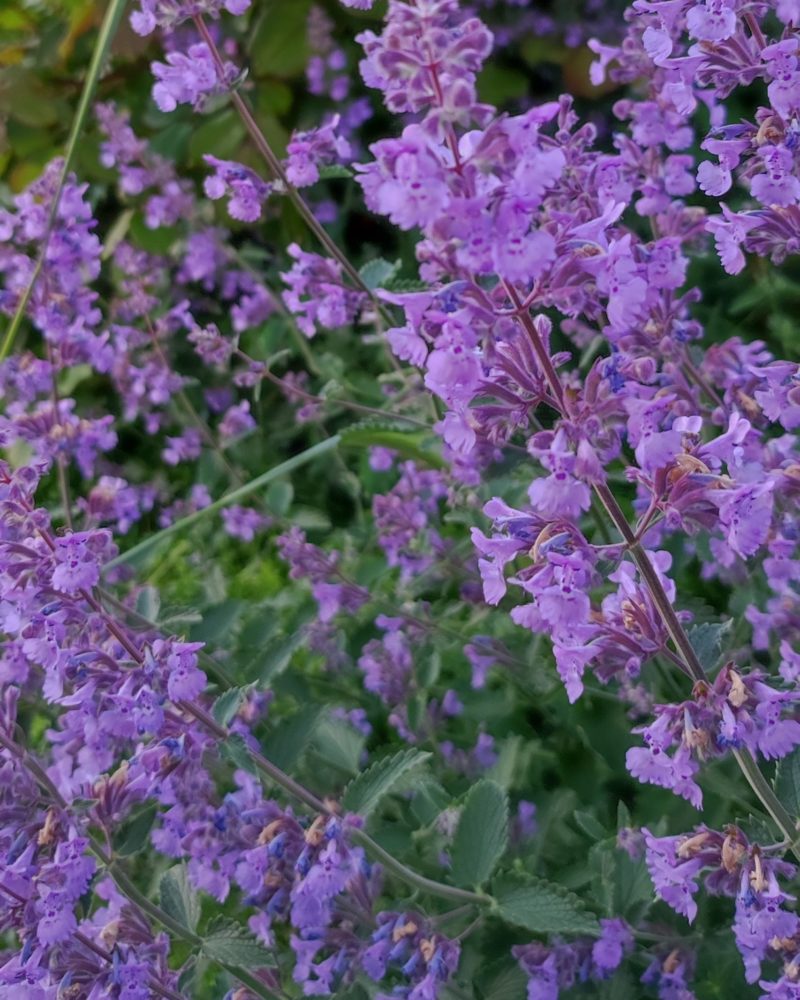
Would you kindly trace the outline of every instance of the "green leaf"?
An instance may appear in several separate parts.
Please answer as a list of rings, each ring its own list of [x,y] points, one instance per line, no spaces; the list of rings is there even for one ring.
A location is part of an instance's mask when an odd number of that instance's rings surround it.
[[[420,824],[427,826],[433,822],[450,803],[450,796],[441,784],[431,777],[427,777],[422,781],[416,783],[413,797],[411,801],[411,811]]]
[[[401,429],[395,424],[383,424],[376,421],[364,421],[345,428],[341,434],[342,446],[364,448],[378,446],[389,448],[399,453],[403,458],[415,460],[431,467],[444,468],[444,462],[438,453],[433,450],[433,439],[427,431]],[[426,441],[430,441],[430,446],[426,445]]]
[[[226,967],[241,966],[251,971],[255,968],[271,967],[274,963],[271,953],[267,949],[240,926],[232,924],[217,927],[202,943],[202,950],[207,958]]]
[[[721,655],[724,642],[733,625],[733,618],[723,623],[707,623],[695,626],[688,630],[688,638],[704,670],[709,671],[714,668]]]
[[[322,716],[327,710],[326,706],[312,705],[304,708],[277,724],[263,743],[264,754],[278,767],[284,770],[290,769],[299,759],[311,741]]]
[[[473,786],[467,797],[458,824],[452,850],[452,876],[456,884],[466,886],[480,886],[487,880],[506,848],[508,833],[508,798],[504,789],[492,780],[484,779]]]
[[[234,158],[246,134],[245,128],[237,112],[231,108],[225,108],[218,113],[205,118],[195,118],[193,131],[188,146],[190,164],[208,169],[203,160],[203,155],[209,153],[223,159],[230,159]]]
[[[521,926],[534,933],[547,934],[557,933],[593,935],[599,933],[599,924],[595,915],[588,911],[581,900],[562,886],[533,876],[527,876],[524,882],[510,888],[506,887],[495,892],[497,903],[495,912],[504,920]]]
[[[115,853],[121,856],[129,856],[137,853],[145,846],[156,817],[157,808],[155,803],[151,803],[137,813],[123,825],[118,835],[118,844],[115,848]]]
[[[577,809],[574,814],[575,821],[580,828],[587,836],[596,841],[603,840],[607,837],[607,832],[599,821],[591,814]]]
[[[503,960],[489,968],[476,984],[476,993],[480,1000],[518,1000],[526,995],[526,989],[527,977],[518,964],[507,960]]]
[[[286,480],[282,480],[272,484],[266,494],[266,502],[272,512],[278,516],[283,517],[288,513],[294,497],[294,490],[290,481]]]
[[[320,179],[324,180],[335,179],[348,179],[354,176],[353,171],[341,164],[329,164],[321,167],[319,170]]]
[[[157,619],[160,608],[160,595],[157,588],[149,586],[145,586],[137,593],[135,608],[136,613],[140,615],[149,621],[154,623]]]
[[[315,747],[321,756],[333,766],[347,774],[354,775],[358,773],[361,755],[365,744],[365,737],[350,724],[341,720],[324,719],[318,727],[314,740]]]
[[[252,71],[257,76],[285,78],[302,73],[308,61],[308,48],[306,26],[311,0],[291,0],[290,4],[282,0],[263,0],[259,7],[260,17],[251,38],[249,49],[249,59]]]
[[[488,777],[495,781],[505,789],[509,789],[513,783],[517,765],[523,746],[523,739],[517,734],[513,734],[503,741],[499,748],[499,753],[496,761],[487,774]]]
[[[597,1000],[641,1000],[641,987],[639,983],[628,969],[620,968],[611,979],[603,981],[598,987]]]
[[[212,708],[212,715],[216,722],[223,726],[227,726],[235,716],[242,703],[252,690],[255,685],[246,685],[248,686],[231,688],[220,695],[214,702]]]
[[[397,260],[392,263],[382,258],[376,258],[366,263],[359,269],[359,273],[367,287],[371,290],[384,286],[400,271],[401,261]]]
[[[774,790],[780,801],[793,817],[800,817],[800,747],[794,749],[791,753],[778,761],[776,768],[774,782]]]
[[[183,863],[168,870],[161,878],[159,884],[159,900],[161,908],[168,914],[193,933],[195,932],[200,918],[200,904],[198,896],[189,883],[187,868]]]
[[[353,812],[365,817],[371,813],[385,795],[389,794],[402,778],[411,770],[419,766],[431,757],[431,753],[408,749],[392,756],[383,758],[375,763],[351,782],[345,790],[342,802],[346,810]]]
[[[425,291],[430,287],[429,284],[419,279],[409,278],[394,278],[385,285],[386,290],[398,293],[409,293]]]
[[[236,767],[252,774],[256,773],[256,769],[246,743],[243,738],[239,733],[231,733],[227,738],[219,744],[222,756],[229,760]]]
[[[288,666],[294,653],[306,641],[305,629],[298,625],[294,632],[289,636],[272,642],[267,652],[259,662],[259,677],[262,683],[274,681]],[[295,524],[296,519],[292,519]]]
[[[203,609],[201,621],[192,627],[190,631],[190,637],[192,641],[200,641],[205,643],[220,642],[226,639],[245,609],[244,602],[234,599],[227,599],[211,605]]]

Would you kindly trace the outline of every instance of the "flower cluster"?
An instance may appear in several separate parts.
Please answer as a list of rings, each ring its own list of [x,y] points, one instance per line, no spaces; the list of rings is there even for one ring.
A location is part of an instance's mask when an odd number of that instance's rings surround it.
[[[732,929],[747,981],[775,1000],[800,997],[800,922],[792,904],[797,802],[786,797],[800,742],[800,538],[796,517],[800,478],[800,364],[776,356],[774,329],[749,342],[708,306],[704,273],[727,285],[757,255],[778,266],[800,249],[800,8],[795,0],[635,0],[611,41],[589,41],[598,106],[613,88],[614,130],[580,116],[570,94],[494,107],[478,77],[494,48],[533,33],[554,38],[555,20],[521,0],[389,0],[381,23],[371,0],[312,9],[300,34],[314,123],[293,108],[279,68],[268,67],[268,93],[234,61],[244,29],[259,43],[276,26],[245,15],[251,0],[140,0],[130,19],[137,35],[163,35],[164,60],[151,62],[153,104],[172,118],[153,148],[111,99],[95,107],[101,169],[90,187],[57,161],[0,207],[0,311],[12,321],[0,351],[0,764],[0,992],[43,997],[175,998],[200,990],[197,953],[239,984],[230,995],[335,995],[367,985],[378,1000],[443,1000],[460,969],[489,998],[505,976],[525,976],[529,1000],[552,1000],[575,986],[690,1000],[697,948],[649,913],[654,895],[691,923],[701,915],[700,890],[734,899]],[[706,778],[725,826],[678,835],[643,811],[675,794],[701,810]],[[724,794],[737,766],[778,834],[724,814],[746,791]],[[482,962],[499,940],[494,923],[516,926],[499,978]],[[388,134],[358,133],[379,101],[398,119]],[[222,530],[206,544],[175,540],[218,511]],[[562,41],[570,48],[605,19],[595,2]],[[371,256],[380,245],[414,260],[349,260],[355,231]],[[277,156],[261,126],[274,96],[274,132],[289,138]],[[178,166],[188,143],[190,166],[207,165],[201,188]],[[574,808],[590,783],[597,788],[597,814]],[[587,909],[563,885],[600,887]],[[371,100],[352,95],[355,52]],[[316,479],[286,477],[324,454]],[[161,905],[139,883],[151,861]],[[344,38],[352,9],[371,27]],[[337,182],[312,205],[300,189]],[[126,861],[131,837],[148,863]],[[192,111],[213,127],[186,132]],[[251,140],[268,172],[249,166]],[[282,195],[297,215],[277,221]],[[243,125],[214,138],[230,114]],[[500,61],[498,80],[520,75]]]

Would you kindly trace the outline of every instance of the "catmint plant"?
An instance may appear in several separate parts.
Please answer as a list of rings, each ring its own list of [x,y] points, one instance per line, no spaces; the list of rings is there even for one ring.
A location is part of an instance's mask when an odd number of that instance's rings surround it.
[[[0,207],[0,448],[0,993],[34,998],[335,997],[352,1000],[614,997],[800,997],[800,926],[796,912],[800,770],[797,503],[800,384],[794,323],[800,180],[796,153],[800,94],[800,12],[791,1],[637,0],[626,10],[543,11],[522,0],[335,0],[286,4],[257,0],[137,0],[125,14],[138,41],[128,64],[110,44],[123,3],[112,0],[87,73],[77,17],[58,57],[85,83],[65,151],[28,170],[37,112],[11,120]],[[45,36],[21,44],[11,86],[50,86]],[[14,32],[37,21],[20,9]]]

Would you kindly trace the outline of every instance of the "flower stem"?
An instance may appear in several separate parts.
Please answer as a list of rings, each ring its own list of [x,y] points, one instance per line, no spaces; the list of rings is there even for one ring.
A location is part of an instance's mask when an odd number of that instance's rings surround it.
[[[487,895],[466,890],[430,879],[414,871],[395,858],[363,830],[350,826],[348,833],[352,840],[362,845],[369,854],[381,862],[385,868],[410,886],[440,898],[484,906],[492,904],[493,900]],[[273,782],[297,799],[316,811],[337,817],[341,811],[337,803],[329,799],[323,801],[258,752],[247,747],[247,751],[255,767]],[[199,721],[221,741],[230,738],[229,729],[219,724],[195,703],[183,702],[179,706]]]
[[[354,285],[376,303],[379,310],[383,307],[376,299],[373,290],[368,287],[359,273],[314,215],[312,211],[295,187],[291,184],[279,159],[273,151],[239,90],[229,88],[230,99],[258,150],[275,178],[281,181],[287,195],[308,227],[331,257],[338,261]],[[209,49],[215,64],[221,86],[226,84],[224,64],[214,41],[201,15],[196,15],[193,19],[198,31]]]
[[[675,647],[684,670],[692,680],[708,682],[708,677],[646,551],[637,537],[621,507],[607,484],[593,484],[595,493],[626,544]],[[800,844],[796,827],[789,813],[780,802],[749,751],[742,749],[734,751],[734,758],[753,791],[791,846],[792,851],[800,861]],[[517,311],[517,317],[525,329],[562,417],[568,416],[564,390],[554,366],[540,338],[529,312],[521,309],[522,302],[515,288],[507,282],[502,283]]]

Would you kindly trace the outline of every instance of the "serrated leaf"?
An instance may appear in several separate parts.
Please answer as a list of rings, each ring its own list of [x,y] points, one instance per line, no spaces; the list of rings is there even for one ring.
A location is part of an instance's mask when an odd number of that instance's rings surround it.
[[[386,290],[401,294],[425,291],[430,287],[427,283],[419,279],[409,278],[398,278],[394,277],[384,286]]]
[[[527,977],[519,965],[508,961],[503,961],[487,972],[476,985],[476,989],[479,1000],[518,1000],[526,995]]]
[[[272,954],[260,943],[239,926],[231,925],[220,927],[202,941],[202,950],[206,957],[225,966],[241,966],[251,971],[255,968],[269,967],[273,965]]]
[[[354,176],[353,171],[341,164],[329,164],[319,168],[319,175],[321,180],[338,179],[348,179]]]
[[[240,733],[230,733],[228,737],[219,744],[222,756],[226,758],[236,767],[252,774],[256,773],[256,769],[246,744]]]
[[[388,448],[398,452],[403,458],[415,460],[431,467],[440,468],[444,467],[444,463],[439,454],[433,450],[433,440],[426,431],[412,431],[399,428],[395,425],[366,421],[346,427],[341,433],[341,445],[361,448],[379,446]],[[426,439],[431,441],[431,447],[425,445]]]
[[[777,762],[774,780],[774,790],[780,801],[793,817],[800,816],[800,746]]]
[[[581,900],[567,889],[555,883],[530,876],[523,883],[496,893],[497,904],[495,912],[504,920],[523,927],[534,933],[547,934],[557,933],[594,935],[599,933],[599,924],[595,915],[588,911]]]
[[[724,642],[733,625],[733,619],[721,623],[707,623],[695,626],[688,630],[688,638],[704,670],[709,671],[715,667],[720,657]]]
[[[453,879],[458,885],[471,886],[480,886],[488,879],[506,848],[508,833],[508,798],[504,789],[494,781],[484,779],[476,784],[469,792],[458,823],[451,854]]]
[[[168,870],[161,878],[159,884],[159,899],[161,908],[172,917],[193,933],[195,932],[200,918],[200,904],[198,896],[189,883],[187,868],[183,863]]]
[[[365,742],[365,736],[348,723],[341,720],[325,719],[318,727],[314,742],[316,748],[322,757],[333,766],[346,773],[353,775],[358,773],[360,760]]]
[[[342,802],[346,810],[353,812],[365,817],[371,813],[385,795],[389,794],[392,790],[409,771],[419,766],[429,759],[432,754],[414,749],[409,749],[378,761],[352,781],[345,790]]]
[[[236,715],[242,703],[252,690],[253,684],[242,687],[231,688],[220,695],[214,702],[211,710],[213,718],[222,726],[227,726]]]
[[[366,286],[371,290],[385,286],[399,272],[401,261],[390,262],[382,258],[377,258],[366,263],[359,269],[359,273]]]
[[[326,706],[312,705],[304,708],[277,724],[263,743],[263,749],[266,756],[282,770],[290,769],[299,759],[310,743],[323,714],[327,712]]]

